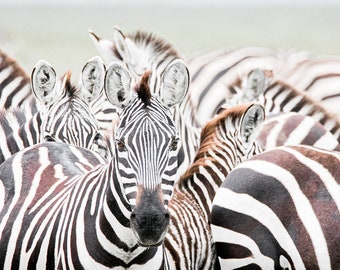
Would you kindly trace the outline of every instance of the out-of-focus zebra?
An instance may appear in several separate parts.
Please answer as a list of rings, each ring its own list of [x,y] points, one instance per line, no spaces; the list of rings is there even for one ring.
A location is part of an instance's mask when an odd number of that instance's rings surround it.
[[[248,87],[240,91],[227,102],[232,105],[245,102],[258,101],[265,107],[266,113],[281,113],[296,112],[302,115],[311,116],[316,121],[323,125],[326,130],[333,134],[336,139],[340,142],[340,117],[334,113],[332,113],[323,107],[321,103],[313,99],[304,92],[300,92],[291,86],[280,80],[273,78],[268,78],[260,69],[256,69],[249,73],[248,80],[253,82],[247,83],[254,86],[254,87]],[[258,85],[265,86],[263,87],[255,87],[257,83]],[[265,83],[261,82],[261,80],[269,80]],[[253,79],[253,77],[258,78],[254,83]]]
[[[103,88],[105,71],[105,67],[100,58],[96,57],[88,61],[82,72],[83,84],[80,89],[72,85],[70,81],[70,72],[66,74],[60,84],[57,79],[55,70],[44,60],[38,62],[32,72],[31,78],[33,91],[40,108],[30,119],[27,119],[25,108],[20,108],[9,110],[4,110],[0,112],[0,132],[2,139],[0,142],[0,162],[2,162],[13,154],[24,148],[43,141],[57,141],[84,147],[99,152],[105,157],[108,153],[98,124],[88,105],[88,100],[95,99],[103,95]]]
[[[281,72],[288,64],[292,64],[304,57],[300,52],[292,52],[288,51],[279,53],[273,50],[259,47],[244,47],[242,48],[236,48],[212,51],[192,58],[188,63],[188,65],[192,80],[189,92],[190,98],[197,110],[197,119],[203,124],[214,116],[222,105],[235,94],[232,87],[238,79],[248,75],[253,69],[258,68],[265,70],[270,70],[275,73]]]
[[[169,64],[176,59],[180,59],[179,55],[172,45],[161,38],[147,32],[139,31],[130,35],[124,35],[122,31],[116,27],[114,33],[114,37],[113,41],[102,39],[90,30],[90,36],[99,52],[103,58],[107,63],[114,61],[119,61],[124,63],[132,75],[134,81],[139,81],[141,77],[146,71],[151,70],[149,83],[150,91],[154,94],[163,98],[170,93],[165,92],[161,93],[159,91],[162,83],[167,84],[167,82],[162,82],[161,78]],[[174,118],[182,139],[180,143],[179,167],[178,170],[179,175],[183,173],[191,163],[198,147],[200,131],[201,126],[198,125],[194,107],[192,106],[190,98],[186,97],[182,103],[174,108]],[[172,71],[173,74],[185,72],[184,71],[174,67]],[[180,83],[188,83],[184,81]]]
[[[306,146],[286,146],[267,151],[252,158],[236,167],[227,177],[218,191],[214,199],[211,215],[212,232],[222,269],[338,269],[340,262],[339,248],[340,242],[340,187],[340,152],[334,152]]]
[[[6,109],[11,108],[16,108],[22,105],[27,99],[31,94],[30,81],[29,77],[24,70],[16,60],[0,49],[0,108]]]
[[[128,70],[122,64],[114,63],[108,67],[105,78],[104,87],[108,100],[121,109],[119,122],[115,131],[112,160],[107,164],[97,155],[91,151],[66,144],[61,144],[54,142],[35,145],[16,154],[0,165],[0,198],[4,199],[0,219],[0,269],[107,269],[116,267],[122,269],[163,269],[165,265],[162,242],[169,224],[169,214],[166,208],[172,192],[177,168],[177,151],[178,133],[169,107],[181,102],[189,85],[180,83],[188,78],[188,72],[173,74],[171,66],[184,64],[175,60],[165,70],[162,77],[163,82],[160,92],[172,93],[161,98],[151,94],[148,85],[149,72],[145,73],[140,82],[134,87]]]
[[[339,143],[333,135],[311,117],[293,112],[288,113],[283,113],[271,115],[266,114],[266,118],[259,132],[257,139],[258,142],[265,151],[279,146],[288,145],[296,145],[301,144],[313,146],[324,149],[340,151],[340,147]]]
[[[170,221],[170,226],[165,239],[165,245],[167,252],[169,263],[171,269],[213,269],[216,257],[214,246],[211,238],[210,221],[210,212],[213,199],[216,191],[229,172],[238,164],[261,151],[255,140],[256,134],[264,119],[264,110],[262,106],[254,104],[243,104],[225,110],[207,124],[202,130],[200,147],[193,163],[175,186],[174,193],[169,203]]]

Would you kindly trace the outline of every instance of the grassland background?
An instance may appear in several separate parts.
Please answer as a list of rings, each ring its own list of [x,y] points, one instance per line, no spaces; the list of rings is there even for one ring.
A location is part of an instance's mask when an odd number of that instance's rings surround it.
[[[212,8],[204,7],[152,7],[148,6],[134,7],[90,7],[86,8],[74,7],[1,7],[0,1],[0,46],[17,59],[29,73],[39,59],[45,59],[53,65],[59,75],[69,70],[74,71],[73,81],[77,80],[81,69],[88,59],[98,54],[88,35],[88,29],[92,29],[97,34],[108,39],[112,39],[114,25],[118,25],[126,34],[140,29],[153,32],[171,42],[174,46],[183,56],[188,57],[204,51],[228,47],[251,46],[259,46],[278,49],[306,50],[316,55],[335,54],[340,55],[340,7],[305,6],[237,7],[216,7]]]

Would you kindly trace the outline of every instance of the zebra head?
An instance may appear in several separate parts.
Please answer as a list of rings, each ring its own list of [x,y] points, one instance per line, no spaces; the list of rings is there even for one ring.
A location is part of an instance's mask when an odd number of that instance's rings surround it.
[[[117,166],[126,197],[131,206],[130,226],[141,246],[157,245],[161,243],[166,233],[169,223],[169,214],[167,208],[168,202],[172,194],[177,168],[177,145],[179,137],[170,108],[181,102],[186,94],[189,84],[188,70],[183,62],[175,59],[165,70],[162,76],[162,88],[160,97],[151,94],[148,83],[150,72],[146,72],[139,83],[132,87],[132,78],[130,72],[121,64],[117,62],[112,63],[106,73],[104,87],[108,100],[114,105],[120,108],[120,120],[115,133],[114,156],[118,162]]]
[[[56,72],[46,61],[42,60],[37,63],[31,75],[32,89],[36,99],[40,102],[42,118],[40,141],[57,141],[79,146],[100,152],[98,148],[99,142],[102,144],[103,139],[100,132],[98,123],[90,109],[89,102],[100,97],[103,91],[103,85],[105,73],[105,67],[102,61],[99,57],[94,57],[83,67],[81,78],[81,88],[76,87],[71,84],[70,79],[71,73],[69,72],[64,76],[61,83],[57,83]],[[105,156],[105,152],[100,154]]]

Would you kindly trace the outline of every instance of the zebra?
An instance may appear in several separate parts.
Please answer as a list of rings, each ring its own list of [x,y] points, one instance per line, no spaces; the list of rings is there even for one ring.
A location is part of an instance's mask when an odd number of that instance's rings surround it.
[[[259,69],[253,69],[248,76],[247,80],[249,80],[256,74],[257,82],[251,83],[249,85],[257,85],[265,86],[262,88],[256,88],[256,89],[249,87],[244,90],[241,90],[229,100],[228,99],[227,104],[232,105],[244,102],[258,101],[264,106],[267,114],[272,113],[276,114],[281,113],[296,112],[302,115],[311,116],[314,120],[318,122],[328,131],[334,135],[338,142],[340,142],[340,117],[324,108],[322,104],[309,96],[304,92],[300,92],[290,85],[274,77],[269,79],[264,72]],[[264,83],[260,80],[265,80],[268,81]],[[262,72],[262,77],[258,74]]]
[[[178,134],[170,108],[183,100],[189,84],[180,83],[184,80],[188,81],[188,73],[174,73],[172,69],[184,64],[177,59],[166,68],[162,78],[164,83],[160,92],[165,91],[172,94],[161,97],[152,95],[148,86],[149,71],[145,73],[139,83],[133,85],[131,74],[121,63],[115,62],[107,68],[104,83],[104,89],[109,101],[120,109],[119,114],[120,119],[115,129],[112,148],[113,153],[110,162],[105,161],[97,154],[86,149],[58,142],[46,142],[29,147],[17,153],[0,165],[0,196],[3,200],[0,215],[0,268],[7,269],[106,269],[116,267],[122,269],[161,269],[165,268],[164,249],[162,244],[169,222],[169,215],[167,207],[172,191],[177,168]]]
[[[95,99],[103,95],[103,88],[105,71],[105,67],[99,57],[94,57],[88,61],[84,68],[82,73],[83,81],[81,90],[71,84],[70,79],[71,73],[69,72],[65,75],[61,83],[59,83],[55,71],[51,65],[44,60],[40,60],[33,69],[31,77],[31,87],[35,96],[34,101],[31,99],[28,107],[31,108],[30,104],[38,101],[40,109],[33,115],[31,119],[27,119],[26,110],[22,108],[18,108],[10,110],[2,110],[0,113],[0,134],[4,139],[0,143],[0,162],[2,162],[13,154],[24,148],[43,141],[57,141],[72,144],[90,149],[101,153],[104,157],[108,155],[103,136],[100,130],[98,123],[90,109],[88,104],[88,100]]]
[[[152,33],[142,31],[138,31],[130,35],[126,35],[117,27],[114,28],[114,37],[113,41],[108,40],[100,37],[90,30],[89,34],[95,45],[99,53],[107,64],[113,61],[118,61],[122,63],[127,67],[133,78],[133,81],[139,81],[142,75],[148,70],[152,70],[149,85],[152,93],[159,96],[166,95],[166,92],[160,93],[161,85],[161,77],[169,63],[177,59],[181,59],[178,53],[170,43]],[[201,127],[195,113],[195,108],[191,102],[187,95],[182,103],[175,107],[173,115],[182,139],[179,147],[180,149],[178,175],[181,175],[191,163],[198,148],[199,138]],[[173,72],[185,72],[180,70]]]
[[[264,111],[263,107],[257,104],[242,104],[225,110],[221,112],[202,129],[200,147],[193,163],[176,184],[172,197],[169,203],[170,221],[170,226],[164,242],[167,253],[167,258],[171,269],[213,269],[216,257],[214,247],[211,236],[210,223],[210,212],[212,201],[216,191],[228,173],[238,164],[244,160],[260,152],[261,149],[255,140],[256,134],[264,119]]]
[[[266,114],[266,118],[257,136],[257,140],[263,150],[267,150],[284,145],[296,145],[301,144],[313,146],[320,148],[339,151],[340,147],[339,143],[333,135],[311,117],[293,112],[288,113],[272,114]]]
[[[4,51],[0,48],[0,108],[8,109],[11,108],[16,108],[22,105],[25,101],[31,95],[30,80],[29,76],[27,75],[25,71],[17,61]]]
[[[301,146],[283,146],[266,151],[253,157],[239,165],[229,174],[217,192],[213,202],[211,214],[211,225],[212,233],[220,263],[222,269],[338,269],[340,258],[339,254],[340,236],[340,191],[339,186],[340,178],[340,152],[326,150],[313,147]]]

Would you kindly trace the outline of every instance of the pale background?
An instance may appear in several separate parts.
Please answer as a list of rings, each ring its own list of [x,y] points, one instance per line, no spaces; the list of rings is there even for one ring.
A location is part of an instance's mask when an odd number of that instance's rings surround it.
[[[53,65],[60,76],[69,69],[74,72],[73,81],[77,80],[81,69],[88,59],[98,54],[88,35],[88,29],[92,29],[97,35],[112,40],[114,24],[118,26],[127,33],[139,30],[151,31],[167,40],[185,57],[190,57],[198,53],[215,49],[244,46],[260,46],[274,49],[295,50],[306,50],[316,55],[335,54],[340,55],[340,0],[283,0],[279,1],[269,0],[237,0],[233,1],[213,0],[157,0],[140,1],[134,0],[58,0],[54,1],[42,0],[0,0],[0,47],[17,59],[29,74],[38,59],[45,59]]]

